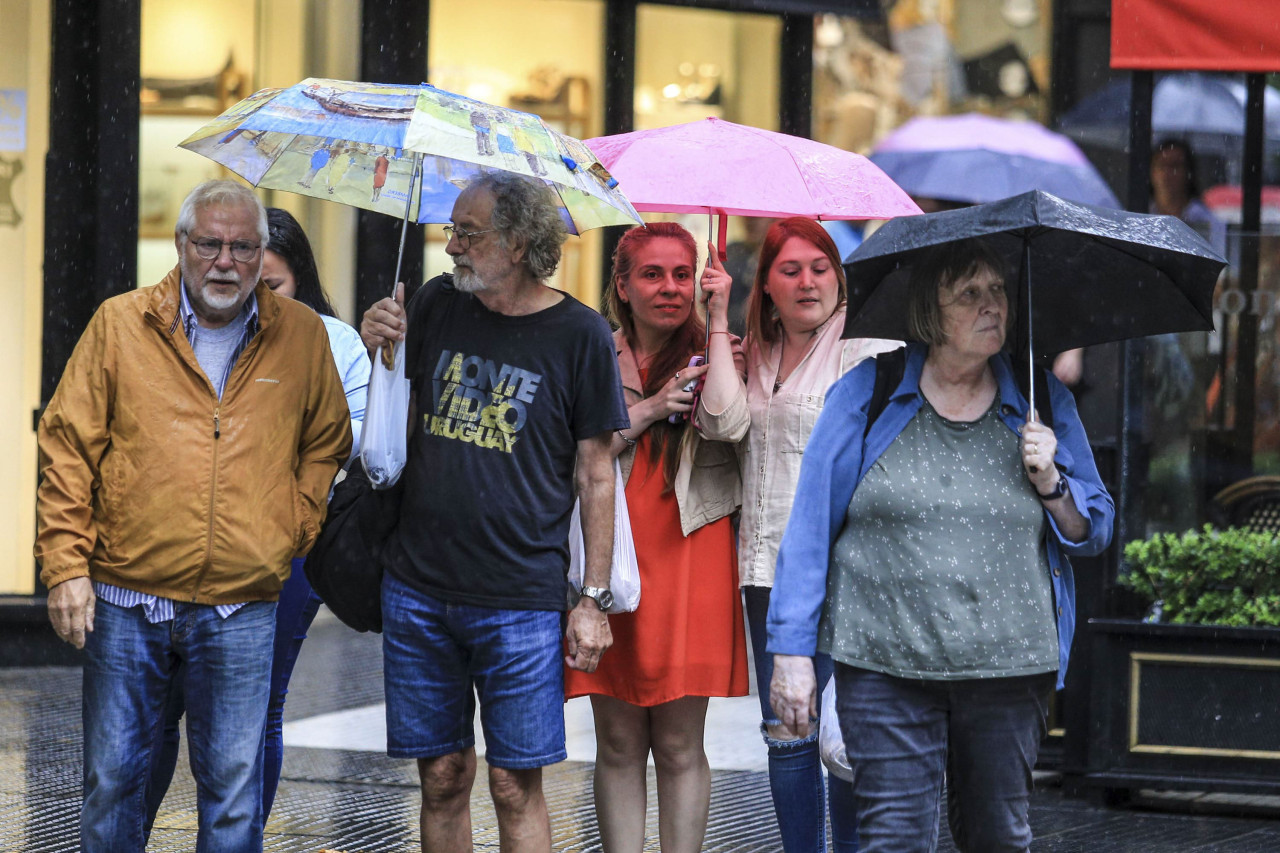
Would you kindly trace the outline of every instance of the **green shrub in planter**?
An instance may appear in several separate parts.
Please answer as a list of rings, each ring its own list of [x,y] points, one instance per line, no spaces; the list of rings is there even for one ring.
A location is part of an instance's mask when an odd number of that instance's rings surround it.
[[[1189,531],[1184,534],[1157,534],[1149,539],[1130,542],[1123,551],[1130,572],[1119,581],[1153,604],[1158,603],[1162,622],[1212,624],[1236,627],[1280,626],[1280,539],[1269,533],[1256,533],[1236,528],[1217,530],[1207,524],[1202,531]]]

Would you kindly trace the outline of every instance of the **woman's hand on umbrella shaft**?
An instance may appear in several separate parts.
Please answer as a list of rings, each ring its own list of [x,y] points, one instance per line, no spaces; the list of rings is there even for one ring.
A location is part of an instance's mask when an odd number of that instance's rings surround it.
[[[810,731],[811,721],[818,718],[818,693],[812,658],[800,655],[787,655],[775,654],[773,674],[770,685],[770,705],[785,730],[796,738],[806,738]]]
[[[1046,494],[1056,487],[1060,475],[1054,464],[1057,446],[1057,440],[1053,430],[1037,419],[1033,421],[1029,419],[1023,427],[1021,441],[1022,460],[1029,479],[1039,493]]]
[[[701,277],[700,284],[706,305],[708,329],[712,332],[728,332],[728,309],[730,293],[733,282],[732,278],[725,270],[714,243],[708,241],[708,261]]]

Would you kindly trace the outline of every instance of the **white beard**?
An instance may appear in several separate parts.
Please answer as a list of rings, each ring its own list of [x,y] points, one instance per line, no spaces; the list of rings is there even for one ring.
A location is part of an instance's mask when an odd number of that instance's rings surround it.
[[[229,294],[220,294],[210,285],[208,272],[203,278],[198,278],[190,268],[185,257],[179,259],[184,282],[183,286],[188,288],[188,296],[194,304],[197,300],[192,297],[190,284],[198,280],[200,284],[197,291],[199,303],[207,310],[218,312],[230,311],[243,301],[241,296],[240,289],[243,279],[237,272],[227,275],[226,281],[234,281],[237,287],[235,291]]]
[[[483,280],[472,268],[455,265],[453,272],[454,278],[454,285],[457,290],[464,293],[472,293],[486,289],[486,284]]]
[[[241,298],[239,288],[240,282],[236,281],[237,288],[234,292],[223,294],[218,293],[211,284],[206,282],[201,288],[201,296],[206,305],[215,310],[222,311],[236,307]]]

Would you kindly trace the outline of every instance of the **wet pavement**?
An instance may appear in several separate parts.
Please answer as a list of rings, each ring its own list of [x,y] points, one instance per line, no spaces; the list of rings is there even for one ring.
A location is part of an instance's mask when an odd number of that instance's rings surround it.
[[[419,849],[417,779],[413,762],[388,759],[383,752],[380,637],[352,633],[323,610],[300,657],[286,709],[286,751],[281,785],[265,839],[266,851],[369,853]],[[39,853],[75,850],[81,773],[79,669],[65,667],[0,670],[0,851]],[[1258,797],[1245,801],[1212,795],[1147,795],[1143,808],[1107,809],[1063,797],[1050,775],[1039,775],[1032,810],[1035,853],[1246,853],[1280,852],[1280,808]],[[714,779],[705,851],[781,851],[769,794],[763,746],[756,731],[756,699],[712,700],[707,739]],[[600,850],[592,805],[591,779],[594,745],[586,700],[575,700],[566,707],[570,760],[546,769],[544,778],[557,851]],[[156,824],[149,851],[194,851],[197,796],[184,755]],[[498,850],[497,832],[482,769],[472,799],[476,850]],[[657,850],[657,817],[651,769],[647,850]],[[1249,806],[1251,817],[1225,817],[1195,812]],[[955,850],[944,827],[940,851]]]

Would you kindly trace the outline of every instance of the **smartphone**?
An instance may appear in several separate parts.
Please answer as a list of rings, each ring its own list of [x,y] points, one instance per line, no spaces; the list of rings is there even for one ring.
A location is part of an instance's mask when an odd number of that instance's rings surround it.
[[[685,393],[692,392],[696,394],[693,403],[695,410],[698,402],[697,393],[699,391],[704,380],[704,377],[697,377],[689,381],[682,389]],[[691,413],[675,413],[668,417],[669,423],[676,424],[689,419]],[[704,357],[700,355],[694,355],[690,360],[688,364],[689,368],[699,366],[705,363]]]

